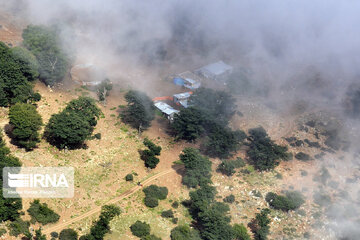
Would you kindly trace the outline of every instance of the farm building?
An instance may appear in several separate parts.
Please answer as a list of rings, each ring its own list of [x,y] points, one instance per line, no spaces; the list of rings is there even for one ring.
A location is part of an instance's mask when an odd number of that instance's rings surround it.
[[[180,105],[186,108],[188,107],[188,100],[190,97],[192,93],[193,92],[183,92],[185,93],[181,93],[173,95],[173,100],[175,103]]]
[[[179,113],[179,111],[175,109],[166,103],[164,102],[158,101],[154,103],[155,107],[161,111],[169,120],[169,121],[173,121],[174,116]]]
[[[85,86],[95,86],[101,83],[102,80],[106,79],[106,76],[105,71],[99,68],[92,64],[78,64],[73,67],[70,72],[71,79]]]
[[[200,69],[195,70],[195,74],[196,73],[203,77],[215,80],[223,80],[224,78],[225,77],[232,73],[233,69],[233,67],[229,65],[228,65],[222,61],[218,61],[218,62],[213,63],[200,68]]]
[[[201,85],[201,79],[196,75],[191,72],[187,71],[177,75],[177,77],[173,78],[173,81],[175,85],[179,85],[192,90],[199,88]]]

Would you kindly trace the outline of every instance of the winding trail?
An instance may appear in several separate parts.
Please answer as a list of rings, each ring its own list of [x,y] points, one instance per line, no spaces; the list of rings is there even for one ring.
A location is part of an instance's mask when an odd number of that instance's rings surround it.
[[[138,191],[144,186],[148,185],[153,181],[158,178],[184,168],[184,166],[182,165],[178,165],[174,167],[174,168],[163,171],[149,178],[142,182],[142,186],[136,186],[126,191],[117,197],[111,200],[104,204],[104,205],[113,204],[123,199],[132,195]],[[79,221],[101,211],[101,206],[98,206],[87,212],[83,214],[73,218],[65,222],[56,224],[45,228],[42,230],[43,234],[49,234],[52,232],[57,232],[65,228],[69,225]]]

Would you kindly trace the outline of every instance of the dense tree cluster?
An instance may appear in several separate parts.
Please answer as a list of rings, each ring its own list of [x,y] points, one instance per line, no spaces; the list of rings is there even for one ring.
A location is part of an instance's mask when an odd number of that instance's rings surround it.
[[[211,183],[211,167],[212,163],[208,158],[200,154],[199,150],[192,148],[185,148],[180,156],[179,156],[181,161],[185,167],[185,174],[182,180],[183,184],[189,187],[193,188]]]
[[[149,127],[151,123],[155,116],[155,107],[152,101],[145,93],[133,90],[131,90],[125,94],[125,99],[127,102],[127,107],[121,112],[120,116],[123,122],[130,124],[133,128],[139,129],[139,132]]]
[[[251,240],[251,238],[248,232],[246,227],[242,224],[234,224],[233,228],[234,240]]]
[[[269,239],[267,237],[269,233],[270,227],[269,225],[271,221],[269,217],[268,216],[270,213],[270,211],[267,207],[266,209],[262,209],[260,213],[257,213],[255,219],[252,220],[249,224],[249,226],[254,235],[254,239],[257,240],[265,240]]]
[[[284,195],[279,195],[275,193],[271,192],[268,193],[265,198],[269,205],[275,209],[277,209],[285,211],[295,210],[299,208],[305,201],[303,196],[300,192],[294,191],[289,191]]]
[[[115,217],[121,214],[121,212],[120,208],[114,205],[104,205],[102,208],[100,215],[98,220],[94,222],[90,229],[90,233],[85,235],[81,236],[79,240],[103,240],[105,235],[105,234],[109,233],[110,229],[110,221]]]
[[[90,98],[86,97],[78,97],[80,98],[70,101],[65,109],[61,112],[57,114],[52,115],[45,129],[44,135],[51,144],[56,146],[61,149],[66,148],[72,149],[80,147],[83,145],[84,141],[90,137],[96,124],[101,112],[99,108],[96,105],[94,100]]]
[[[38,62],[39,66],[40,79],[44,81],[48,85],[53,86],[57,82],[61,81],[64,77],[67,71],[69,64],[69,59],[67,55],[63,50],[60,41],[58,28],[54,27],[39,26],[29,25],[23,32],[22,36],[24,40],[23,42],[24,46],[28,49],[35,55]]]
[[[4,198],[3,195],[3,188],[0,188],[0,221],[6,221],[8,220],[13,221],[19,218],[20,213],[19,212],[22,208],[22,202],[21,198]],[[21,165],[19,159],[11,155],[10,154],[10,150],[6,146],[4,141],[0,135],[0,183],[2,186],[3,175],[2,177],[3,171],[1,170],[5,167],[20,167]]]
[[[168,189],[165,187],[160,187],[156,185],[150,185],[150,186],[143,189],[144,194],[145,192],[145,197],[144,202],[147,207],[153,208],[157,206],[158,206],[158,201],[166,199],[166,198],[168,194]]]
[[[278,145],[273,142],[262,127],[250,129],[248,138],[249,142],[249,149],[247,152],[247,154],[255,168],[261,171],[271,170],[276,167],[281,159],[286,160],[289,158],[289,154],[287,151],[287,147]]]
[[[37,111],[35,106],[30,104],[20,103],[11,106],[9,113],[10,125],[12,125],[13,129],[11,133],[14,142],[21,147],[23,147],[27,150],[30,150],[36,147],[36,144],[40,141],[38,132],[43,124],[41,116]]]
[[[231,176],[236,172],[235,169],[238,168],[244,167],[245,165],[244,161],[240,158],[235,159],[237,160],[223,160],[221,164],[218,165],[217,170],[218,171],[225,175],[230,176]]]
[[[228,92],[219,91],[215,91],[211,89],[203,88],[199,88],[190,98],[189,103],[191,107],[181,110],[179,114],[175,115],[174,120],[171,126],[174,132],[176,139],[183,139],[192,142],[201,137],[205,136],[201,149],[207,155],[213,157],[227,158],[234,152],[235,152],[246,137],[246,134],[240,130],[236,131],[232,131],[227,125],[229,120],[235,112],[235,101]]]
[[[50,223],[54,223],[58,221],[60,217],[60,216],[47,206],[47,204],[45,203],[41,204],[39,200],[34,200],[30,205],[29,209],[27,211],[33,220],[40,223],[44,225]]]
[[[141,153],[141,159],[145,161],[145,166],[152,169],[156,167],[160,160],[159,159],[157,156],[159,156],[161,152],[161,146],[158,146],[152,142],[152,141],[147,138],[145,138],[143,142],[143,143],[148,149],[143,150]]]
[[[36,67],[36,60],[34,60],[32,55],[23,48],[17,48],[11,49],[7,46],[4,43],[0,42],[0,106],[8,106],[15,103],[20,102],[35,101],[39,101],[41,97],[38,93],[34,93],[33,88],[31,81],[37,78],[38,73]]]
[[[61,231],[59,236],[59,240],[77,240],[78,238],[78,234],[75,230],[68,228],[69,229],[64,229]]]

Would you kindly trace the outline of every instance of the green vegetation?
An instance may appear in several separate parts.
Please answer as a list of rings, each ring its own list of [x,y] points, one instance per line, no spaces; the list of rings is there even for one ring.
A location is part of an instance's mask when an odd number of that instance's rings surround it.
[[[270,210],[266,208],[267,209],[262,209],[260,213],[257,213],[255,219],[252,220],[249,224],[249,226],[252,231],[254,235],[254,239],[257,240],[265,240],[269,239],[267,237],[269,233],[270,228],[269,225],[271,221],[268,216],[270,214]]]
[[[60,240],[76,240],[78,239],[78,235],[76,231],[72,229],[68,228],[70,229],[64,229],[60,232],[59,239]]]
[[[15,219],[17,220],[12,221],[9,225],[10,230],[9,234],[12,236],[16,236],[16,237],[20,235],[21,234],[27,234],[29,231],[30,222],[28,221],[24,221],[20,218]]]
[[[237,168],[244,167],[245,165],[244,161],[240,158],[239,158],[235,160],[223,160],[221,164],[218,165],[217,170],[218,171],[225,175],[230,176],[231,176],[236,172],[235,169]]]
[[[90,233],[83,236],[81,236],[79,240],[103,240],[106,233],[107,234],[110,230],[110,228],[109,224],[112,219],[117,216],[121,214],[121,212],[120,208],[114,205],[104,205],[102,208],[100,215],[98,220],[94,222],[90,229]]]
[[[231,203],[235,202],[235,196],[233,194],[226,196],[223,200],[224,202],[228,203],[232,204]]]
[[[60,41],[58,29],[54,27],[36,26],[30,24],[23,32],[22,36],[24,40],[23,42],[24,46],[28,49],[35,55],[38,62],[39,66],[40,79],[48,85],[53,86],[57,82],[61,81],[64,77],[68,68],[69,64],[69,60],[66,54],[62,49]]]
[[[133,90],[131,90],[125,94],[125,99],[127,102],[127,107],[121,112],[120,116],[123,122],[130,124],[134,128],[138,129],[140,133],[144,129],[148,128],[150,126],[151,122],[154,118],[155,114],[155,108],[152,101],[145,93]]]
[[[49,223],[54,223],[58,221],[60,217],[60,216],[51,209],[48,207],[46,203],[41,204],[39,200],[34,200],[30,205],[29,209],[27,211],[33,220],[42,224],[45,225]]]
[[[159,158],[155,157],[158,156],[159,156],[161,152],[161,146],[159,146],[155,145],[152,141],[147,138],[145,138],[143,142],[143,143],[148,149],[145,150],[141,152],[141,159],[145,161],[145,166],[152,169],[156,167],[159,162]]]
[[[9,115],[10,123],[13,128],[11,135],[15,143],[21,147],[23,147],[27,150],[30,150],[36,147],[36,144],[40,141],[38,132],[43,124],[41,116],[37,111],[35,106],[30,104],[18,103],[10,107]]]
[[[90,137],[96,124],[101,112],[99,108],[96,105],[94,100],[90,98],[86,97],[78,97],[80,98],[70,101],[65,109],[61,112],[57,114],[52,115],[45,129],[44,135],[49,142],[53,145],[61,149],[66,148],[73,149],[81,147],[84,143],[84,141]]]
[[[279,163],[280,159],[286,160],[289,158],[289,154],[287,151],[287,147],[278,145],[273,142],[268,136],[265,130],[261,127],[258,128],[250,129],[248,138],[249,142],[249,150],[246,152],[251,161],[254,166],[257,170],[264,171],[270,170],[276,167]]]
[[[286,192],[285,196],[276,194],[271,192],[269,192],[266,196],[265,200],[269,203],[269,205],[275,209],[278,209],[284,211],[296,210],[297,209],[305,202],[304,197],[300,192],[296,191],[289,191],[287,192]]]
[[[180,225],[171,230],[171,236],[170,234],[171,240],[199,240],[201,239],[198,232],[196,230],[192,229],[187,225]]]
[[[133,177],[134,179],[133,174],[128,174],[125,176],[125,180],[128,181],[133,181]]]
[[[171,209],[169,210],[163,211],[161,214],[162,217],[167,218],[173,218],[174,216],[174,214],[172,210]]]
[[[168,194],[168,189],[165,187],[160,187],[156,185],[150,185],[150,186],[143,189],[144,194],[145,192],[145,197],[144,202],[147,207],[153,208],[157,206],[158,206],[158,200],[165,200]]]
[[[13,221],[20,217],[19,211],[22,209],[22,202],[21,198],[4,198],[3,195],[3,191],[1,187],[0,190],[0,221],[6,221],[8,220]],[[4,141],[1,135],[0,136],[0,182],[2,186],[3,173],[2,169],[5,167],[20,167],[21,165],[19,159],[11,155],[10,154],[10,150],[6,146]]]
[[[182,139],[191,142],[193,142],[202,135],[205,131],[204,127],[203,126],[205,120],[202,112],[196,108],[190,107],[189,108],[185,108],[181,109],[180,113],[174,116],[174,120],[171,126],[175,133],[177,141],[178,140]]]
[[[181,161],[185,166],[185,174],[181,182],[188,187],[193,188],[211,183],[211,167],[212,163],[208,158],[200,154],[199,150],[192,148],[185,148],[180,156],[179,156]]]
[[[8,106],[15,103],[19,102],[36,101],[40,100],[41,96],[33,92],[31,81],[35,79],[37,75],[37,71],[31,67],[34,63],[31,59],[31,55],[25,50],[20,49],[13,50],[6,46],[4,43],[0,42],[0,106]]]
[[[234,238],[232,239],[237,240],[251,240],[251,238],[248,232],[246,227],[242,224],[234,224],[233,228]]]
[[[311,158],[308,154],[301,152],[300,152],[296,154],[295,157],[297,159],[303,161],[307,161],[311,160]]]
[[[148,235],[150,235],[150,225],[145,222],[137,221],[135,223],[130,226],[130,227],[132,234],[140,238],[144,237]]]

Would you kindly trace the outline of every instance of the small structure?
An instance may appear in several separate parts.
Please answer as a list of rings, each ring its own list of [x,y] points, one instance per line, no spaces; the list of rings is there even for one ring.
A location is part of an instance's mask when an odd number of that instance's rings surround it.
[[[218,61],[218,62],[213,63],[200,68],[196,70],[195,69],[195,73],[199,74],[199,75],[209,79],[218,80],[223,80],[224,78],[225,77],[232,73],[233,69],[233,67],[229,65],[228,65],[222,61]]]
[[[177,78],[178,78],[182,79],[183,83],[183,86],[189,89],[193,90],[199,88],[201,85],[201,78],[193,73],[189,71],[185,71],[187,72],[180,73]],[[175,78],[174,81],[175,83]],[[179,81],[178,79],[177,81]]]
[[[171,123],[172,122],[175,115],[179,113],[179,111],[175,109],[166,103],[164,102],[158,101],[154,103],[155,107],[159,109],[168,119]]]
[[[193,92],[183,92],[185,93],[181,93],[173,95],[173,99],[174,103],[175,103],[184,107],[185,108],[189,107],[188,106],[188,100],[190,97],[192,93]]]

